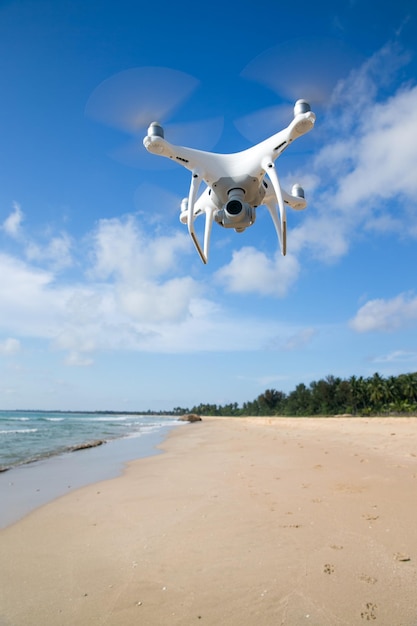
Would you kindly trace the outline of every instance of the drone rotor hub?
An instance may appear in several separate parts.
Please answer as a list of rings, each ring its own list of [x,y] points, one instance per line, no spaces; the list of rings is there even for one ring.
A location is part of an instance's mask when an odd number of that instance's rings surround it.
[[[164,138],[164,131],[161,125],[157,122],[152,122],[149,127],[147,133],[149,137],[157,137]]]
[[[310,105],[307,101],[303,99],[300,99],[296,101],[294,108],[294,116],[295,116],[309,112],[311,109]]]

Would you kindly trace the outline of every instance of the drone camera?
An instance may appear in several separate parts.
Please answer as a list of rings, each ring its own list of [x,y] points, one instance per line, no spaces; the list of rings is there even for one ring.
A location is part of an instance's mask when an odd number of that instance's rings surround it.
[[[256,215],[254,210],[249,204],[244,202],[245,191],[240,188],[236,188],[229,190],[228,195],[229,198],[224,207],[215,213],[215,221],[224,227],[229,228],[234,228],[238,232],[243,232],[246,228],[254,223]]]
[[[225,213],[231,220],[235,219],[238,220],[240,215],[244,209],[244,205],[243,198],[244,200],[245,191],[241,188],[233,188],[228,191],[228,195],[229,199],[225,205],[224,209]]]
[[[242,211],[244,207],[243,203],[239,200],[229,200],[226,205],[225,210],[230,217],[234,216],[238,216]]]

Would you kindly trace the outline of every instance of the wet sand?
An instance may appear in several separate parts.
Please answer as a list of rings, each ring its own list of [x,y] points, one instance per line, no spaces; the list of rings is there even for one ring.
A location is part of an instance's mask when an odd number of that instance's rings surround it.
[[[121,477],[90,485],[57,499],[0,532],[0,626],[128,625],[165,626],[204,624],[212,626],[274,626],[278,625],[353,626],[370,622],[387,626],[417,626],[417,418],[362,419],[344,418],[212,418],[174,430],[162,446],[164,454],[132,462]]]

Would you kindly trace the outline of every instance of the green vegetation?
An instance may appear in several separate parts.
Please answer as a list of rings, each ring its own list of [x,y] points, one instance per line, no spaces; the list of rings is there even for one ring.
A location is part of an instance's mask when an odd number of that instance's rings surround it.
[[[347,414],[360,416],[381,415],[403,415],[417,412],[417,372],[397,376],[383,377],[377,373],[368,378],[352,376],[346,380],[330,375],[324,379],[310,383],[308,387],[301,383],[289,394],[273,389],[268,389],[251,402],[245,402],[240,408],[236,402],[222,406],[214,404],[201,404],[188,409],[178,407],[174,409],[173,414],[194,413],[201,415],[236,416],[319,416]]]

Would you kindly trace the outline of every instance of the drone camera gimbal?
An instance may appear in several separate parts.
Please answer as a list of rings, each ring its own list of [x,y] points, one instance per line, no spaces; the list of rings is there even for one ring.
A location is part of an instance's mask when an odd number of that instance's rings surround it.
[[[244,201],[245,190],[241,188],[233,188],[228,191],[228,200],[222,209],[215,211],[214,216],[215,222],[226,228],[232,228],[237,232],[243,232],[246,228],[254,223],[256,218],[256,212],[254,207],[252,207]]]

